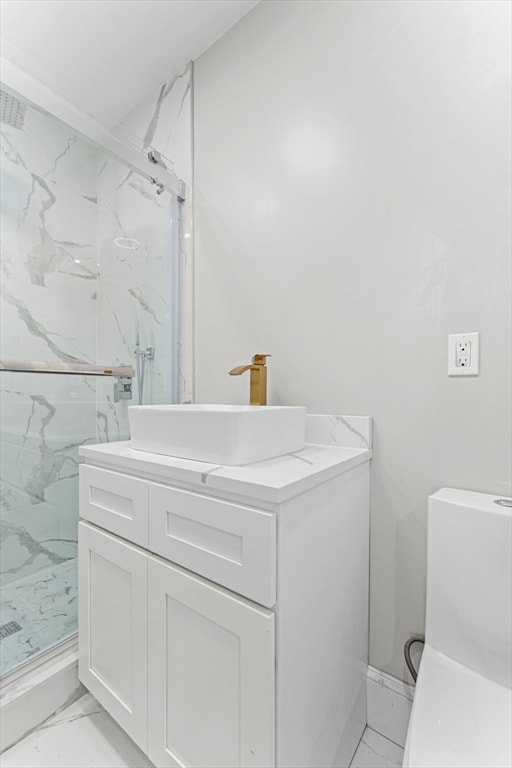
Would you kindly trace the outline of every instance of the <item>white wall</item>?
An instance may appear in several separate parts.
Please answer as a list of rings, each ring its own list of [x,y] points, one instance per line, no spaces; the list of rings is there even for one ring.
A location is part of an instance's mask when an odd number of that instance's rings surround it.
[[[305,404],[310,412],[368,414],[374,417],[375,436],[372,474],[371,611],[371,665],[405,678],[401,647],[408,635],[424,630],[427,495],[443,485],[510,494],[510,7],[506,2],[455,2],[325,1],[279,2],[262,2],[195,62],[196,401],[245,402],[249,380],[226,375],[231,366],[248,362],[252,353],[269,353],[270,403]],[[466,331],[481,332],[481,374],[475,378],[447,378],[447,334]]]

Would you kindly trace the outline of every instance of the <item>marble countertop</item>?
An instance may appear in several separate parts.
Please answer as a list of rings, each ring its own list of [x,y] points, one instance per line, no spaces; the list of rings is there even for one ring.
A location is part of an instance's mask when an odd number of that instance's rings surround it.
[[[199,486],[197,490],[206,493],[229,493],[265,502],[279,504],[335,476],[345,472],[371,459],[371,451],[367,448],[343,447],[332,445],[306,444],[302,451],[267,460],[241,466],[222,466],[146,452],[132,449],[130,441],[80,447],[79,453],[88,463],[108,469],[137,475],[146,479],[164,483],[186,486]]]

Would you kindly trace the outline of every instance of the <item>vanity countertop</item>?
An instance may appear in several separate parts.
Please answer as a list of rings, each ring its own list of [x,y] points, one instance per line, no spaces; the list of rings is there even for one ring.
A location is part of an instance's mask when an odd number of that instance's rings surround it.
[[[81,446],[79,453],[87,463],[118,472],[132,474],[156,482],[187,487],[196,486],[195,490],[216,495],[226,493],[274,504],[279,504],[371,459],[371,450],[365,448],[343,447],[332,445],[306,444],[304,450],[271,459],[241,466],[223,466],[147,452],[133,449],[130,441]]]

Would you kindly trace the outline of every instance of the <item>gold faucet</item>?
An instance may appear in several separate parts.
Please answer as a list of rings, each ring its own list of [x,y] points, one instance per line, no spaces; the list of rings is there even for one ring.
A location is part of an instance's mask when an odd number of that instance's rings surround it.
[[[250,370],[250,405],[258,405],[263,406],[267,404],[267,375],[266,358],[272,355],[257,354],[253,356],[251,364],[243,366],[238,366],[229,371],[229,375],[242,375],[245,371]]]

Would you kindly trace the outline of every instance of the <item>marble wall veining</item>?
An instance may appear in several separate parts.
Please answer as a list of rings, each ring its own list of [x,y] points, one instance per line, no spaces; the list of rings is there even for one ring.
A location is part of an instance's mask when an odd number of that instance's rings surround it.
[[[144,151],[155,149],[161,154],[166,164],[171,163],[178,177],[190,185],[191,179],[192,134],[191,129],[192,63],[189,63],[178,72],[174,74],[157,88],[145,99],[131,110],[116,127],[115,133]]]
[[[95,354],[95,330],[89,320],[93,312],[97,278],[96,239],[96,150],[82,141],[68,128],[44,112],[29,107],[26,112],[23,130],[18,130],[2,124],[2,193],[1,314],[0,345],[2,358],[54,359],[66,362],[93,362]]]

